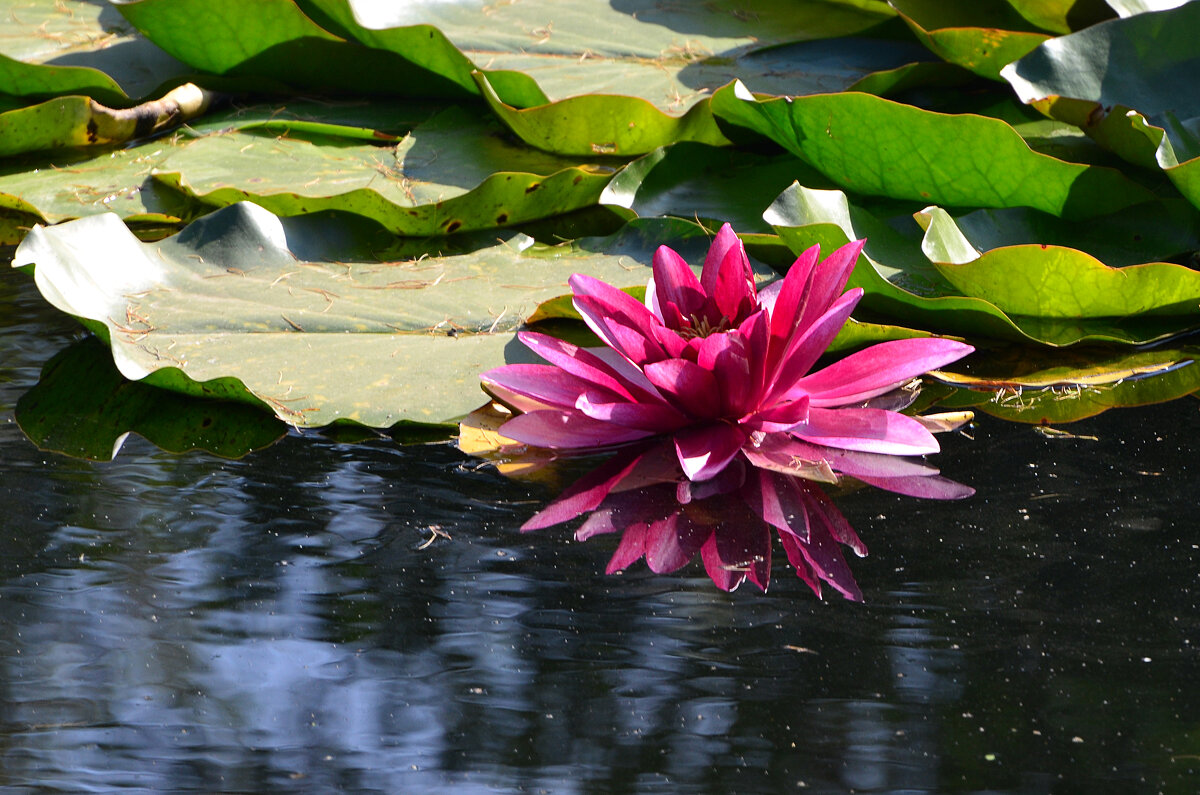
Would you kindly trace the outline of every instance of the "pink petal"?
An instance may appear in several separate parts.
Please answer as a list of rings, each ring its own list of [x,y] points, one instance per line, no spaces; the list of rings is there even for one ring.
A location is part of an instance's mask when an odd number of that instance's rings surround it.
[[[802,498],[803,493],[793,486],[794,478],[754,468],[747,476],[742,494],[745,501],[764,522],[802,541],[809,539],[807,509]]]
[[[768,373],[765,401],[769,403],[779,399],[789,392],[823,354],[847,320],[863,294],[862,288],[856,288],[841,296],[828,311],[819,317],[811,326],[803,327],[797,336],[791,339],[773,373]]]
[[[808,421],[790,431],[794,436],[811,443],[831,447],[892,455],[920,455],[939,451],[939,445],[932,435],[920,423],[905,415],[876,409],[831,409],[811,408]]]
[[[918,459],[820,446],[796,439],[784,433],[768,434],[756,451],[780,460],[797,459],[805,461],[826,461],[832,469],[862,480],[869,478],[881,479],[930,477],[938,474],[938,469]]]
[[[550,363],[573,375],[632,400],[644,400],[649,393],[657,396],[657,392],[634,366],[608,349],[590,349],[582,348],[547,335],[534,332],[520,332],[517,337],[532,351]],[[619,360],[623,366],[615,366],[610,359]]]
[[[482,374],[480,378],[490,391],[507,404],[522,412],[548,408],[565,409],[573,408],[582,394],[589,393],[594,401],[613,402],[623,399],[621,394],[549,365],[525,364],[513,364],[495,368]]]
[[[844,516],[826,494],[818,487],[812,484],[802,483],[799,486],[805,490],[810,513],[810,521],[814,520],[823,525],[835,540],[851,548],[858,557],[865,557],[868,553],[867,547],[858,536]]]
[[[712,372],[692,362],[681,359],[669,359],[645,365],[643,371],[649,381],[658,389],[661,394],[690,416],[699,419],[714,419],[720,415],[720,400],[718,384]]]
[[[539,410],[515,416],[500,427],[501,434],[524,444],[539,447],[566,449],[610,446],[654,435],[653,431],[624,427],[593,419],[577,411]]]
[[[814,583],[803,574],[810,571],[822,580],[828,583],[850,600],[862,601],[863,597],[837,544],[823,523],[810,521],[810,530],[811,540],[807,543],[800,543],[793,536],[781,534],[780,538],[790,561],[802,577],[813,587]],[[819,586],[813,589],[820,595]]]
[[[739,428],[724,421],[679,431],[674,434],[675,445],[680,464],[686,476],[691,480],[705,480],[715,476],[730,463],[746,442],[746,434]]]
[[[644,313],[644,317],[632,318],[604,300],[587,295],[575,295],[573,304],[591,330],[605,343],[639,366],[649,362],[667,358],[666,353],[654,336],[654,327],[661,327],[661,322],[630,297],[625,295]]]
[[[573,519],[599,506],[612,490],[637,464],[641,457],[637,454],[613,457],[568,487],[561,495],[523,524],[521,528],[523,532],[547,527]]]
[[[865,483],[886,490],[910,496],[929,499],[950,500],[964,499],[971,496],[976,492],[973,488],[940,476],[887,478],[866,476],[854,476]]]
[[[745,339],[737,332],[727,332],[711,335],[701,341],[697,356],[697,365],[713,374],[719,394],[720,407],[719,412],[720,416],[737,417],[747,412],[756,401],[757,395],[751,377],[751,365],[747,355]]]
[[[705,293],[700,282],[688,264],[673,250],[666,246],[660,246],[653,257],[653,274],[652,283],[657,302],[671,302],[685,318],[698,313],[702,310],[705,302]],[[647,301],[650,302],[650,288],[647,292]]]
[[[711,534],[712,527],[698,524],[681,511],[649,525],[645,543],[645,555],[648,568],[657,573],[668,573],[676,570],[687,564]]]
[[[802,315],[797,325],[804,327],[812,323],[830,307],[838,296],[842,294],[865,244],[866,240],[858,240],[843,245],[815,267],[811,287],[802,308]]]
[[[768,409],[756,413],[748,417],[741,423],[744,428],[769,433],[787,431],[807,420],[809,413],[809,401],[807,396],[802,395],[798,398],[788,402],[777,404]]]
[[[931,370],[936,369],[965,356],[975,350],[972,346],[951,340],[935,338],[918,338],[897,340],[879,343],[857,352],[817,372],[804,377],[797,382],[796,387],[810,395],[814,406],[824,407],[857,403],[887,392]]]
[[[719,530],[711,535],[701,548],[701,556],[706,572],[715,585],[722,590],[729,592],[734,591],[746,579],[746,572],[726,563],[721,557],[717,541]]]
[[[787,534],[781,534],[780,539],[789,562],[793,567],[798,577],[802,579],[819,599],[822,595],[821,580],[817,573],[808,562],[800,550],[800,543],[793,537]]]
[[[819,256],[819,246],[813,246],[804,252],[792,265],[783,279],[774,283],[770,287],[776,289],[760,291],[760,305],[766,305],[770,300],[771,337],[781,341],[789,338],[795,331],[803,316],[804,307],[811,292],[813,272]]]
[[[645,555],[645,543],[650,529],[644,524],[635,524],[627,527],[624,531],[620,542],[606,568],[606,573],[611,574],[625,569]]]
[[[620,426],[648,431],[656,434],[670,432],[686,425],[690,420],[671,406],[660,403],[600,402],[593,399],[594,395],[584,394],[580,395],[574,408],[590,418]]]
[[[744,247],[729,223],[725,223],[721,227],[710,246],[702,270],[700,281],[704,294],[711,299],[716,292],[719,274],[730,252],[735,249],[742,248],[742,254],[744,258]]]

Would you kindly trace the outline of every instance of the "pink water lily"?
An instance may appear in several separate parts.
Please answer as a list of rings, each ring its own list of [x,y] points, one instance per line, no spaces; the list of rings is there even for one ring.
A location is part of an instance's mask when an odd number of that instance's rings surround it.
[[[871,400],[973,351],[971,346],[952,340],[932,338],[896,340],[872,346],[810,373],[863,295],[860,287],[843,292],[864,241],[847,244],[822,261],[816,246],[801,254],[783,279],[758,290],[742,243],[726,223],[712,243],[699,278],[676,252],[663,245],[656,253],[644,304],[606,283],[578,273],[571,278],[575,307],[606,348],[582,348],[539,333],[523,332],[520,340],[550,364],[513,364],[482,374],[485,387],[499,400],[520,413],[502,426],[501,434],[526,445],[566,450],[594,448],[669,436],[684,476],[695,483],[713,479],[735,460],[776,471],[810,477],[816,449],[826,470],[837,471],[823,451],[847,451],[884,457],[924,455],[940,448],[922,420],[870,405]]]

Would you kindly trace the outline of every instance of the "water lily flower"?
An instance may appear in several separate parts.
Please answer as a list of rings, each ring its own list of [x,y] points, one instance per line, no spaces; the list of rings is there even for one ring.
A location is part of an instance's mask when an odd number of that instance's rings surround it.
[[[955,361],[973,350],[968,344],[936,338],[898,340],[873,345],[815,372],[810,371],[848,319],[863,293],[859,287],[842,293],[865,241],[850,242],[821,261],[816,246],[801,254],[783,278],[758,291],[742,242],[726,223],[712,243],[699,278],[676,252],[663,245],[656,253],[644,304],[608,284],[578,273],[570,279],[576,309],[606,347],[585,349],[536,332],[521,332],[520,340],[550,364],[515,364],[496,368],[480,376],[491,395],[520,413],[504,424],[501,434],[529,446],[575,451],[669,436],[682,473],[696,483],[715,478],[735,460],[777,471],[812,477],[814,449],[871,454],[879,457],[924,455],[940,448],[922,421],[869,403],[927,371]],[[598,481],[585,509],[594,508],[627,473],[610,472]],[[835,471],[827,458],[820,470]]]

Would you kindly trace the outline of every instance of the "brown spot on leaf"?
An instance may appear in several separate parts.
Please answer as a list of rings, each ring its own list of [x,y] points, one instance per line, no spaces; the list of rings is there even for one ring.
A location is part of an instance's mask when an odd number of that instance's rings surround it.
[[[530,185],[525,189],[525,193],[529,194],[541,187],[541,182],[535,182]]]
[[[451,221],[446,227],[447,233],[453,233],[457,231],[462,226],[462,222],[456,219]]]
[[[496,218],[496,223],[501,224],[507,223],[508,219],[508,213],[501,213]]]
[[[98,139],[98,127],[94,119],[89,119],[86,126],[86,132],[88,143],[96,143]]]

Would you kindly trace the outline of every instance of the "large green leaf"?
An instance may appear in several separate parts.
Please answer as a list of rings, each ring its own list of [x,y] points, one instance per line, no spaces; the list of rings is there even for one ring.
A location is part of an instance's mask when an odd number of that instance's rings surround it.
[[[868,213],[851,205],[839,191],[815,191],[795,185],[779,197],[765,216],[795,252],[814,244],[839,245],[851,239],[866,237],[868,242],[849,284],[865,289],[862,307],[885,315],[905,325],[941,332],[1035,342],[1059,346],[1091,340],[1144,344],[1200,325],[1200,310],[1185,304],[1200,276],[1182,267],[1165,265],[1143,271],[1139,284],[1129,296],[1123,296],[1122,270],[1106,268],[1084,253],[1036,245],[997,250],[985,256],[973,281],[961,270],[930,262],[915,246]],[[938,224],[926,235],[925,248],[936,256],[960,260],[974,252],[967,240],[954,238],[957,228]],[[1092,287],[1107,291],[1085,305],[1069,287],[1072,279],[1091,280]],[[1097,267],[1109,275],[1097,278]]]
[[[1030,22],[1001,0],[981,0],[969,3],[948,3],[941,0],[889,0],[891,6],[897,9],[916,37],[939,57],[988,79],[999,80],[1001,68],[1024,55],[1049,38],[1046,34],[1034,31]]]
[[[86,95],[113,106],[130,105],[130,98],[141,98],[159,92],[164,85],[181,82],[190,69],[144,38],[106,3],[82,2],[78,0],[23,0],[4,6],[4,35],[0,37],[0,94],[41,99],[68,94]]]
[[[155,179],[207,204],[221,207],[249,199],[280,215],[290,216],[332,210],[351,212],[374,220],[400,235],[425,236],[509,225],[593,206],[615,170],[611,167],[590,165],[531,150],[508,142],[494,123],[459,108],[451,108],[413,129],[396,148],[347,141],[337,143],[227,131],[206,135],[178,147],[157,171]]]
[[[226,458],[238,458],[275,442],[285,434],[287,428],[265,412],[241,403],[207,401],[161,390],[138,382],[129,382],[117,371],[107,347],[92,337],[72,345],[47,362],[37,385],[18,400],[14,415],[23,432],[41,449],[104,462],[114,458],[130,433],[136,433],[166,451],[178,453],[201,449]]]
[[[712,102],[718,118],[753,129],[779,143],[846,189],[868,194],[967,207],[1029,207],[1060,216],[1081,217],[1109,213],[1154,197],[1149,191],[1112,169],[1070,163],[1034,152],[1006,122],[969,114],[952,115],[930,112],[858,92],[791,98],[755,98],[740,83],[718,91]]]
[[[520,235],[468,254],[383,261],[355,227],[318,219],[281,219],[253,204],[243,203],[212,213],[174,237],[152,244],[139,243],[113,214],[33,230],[17,250],[14,265],[34,265],[36,284],[52,305],[87,322],[109,338],[117,366],[126,377],[191,393],[246,400],[270,407],[281,419],[300,426],[320,426],[342,419],[382,428],[403,421],[438,423],[452,421],[479,405],[478,373],[505,362],[530,358],[513,333],[540,302],[568,291],[567,276],[580,271],[619,285],[645,284],[654,246],[670,238],[662,224],[640,224],[638,234],[553,248],[532,246],[532,240]],[[694,249],[708,244],[702,229],[691,224]]]
[[[1200,141],[1195,132],[1200,113],[1200,87],[1194,77],[1200,66],[1193,33],[1200,25],[1200,4],[1188,3],[1177,8],[1112,20],[1055,40],[1006,68],[1003,74],[1020,98],[1056,118],[1078,125],[1103,145],[1134,164],[1162,168],[1172,182],[1193,204],[1200,208]]]

